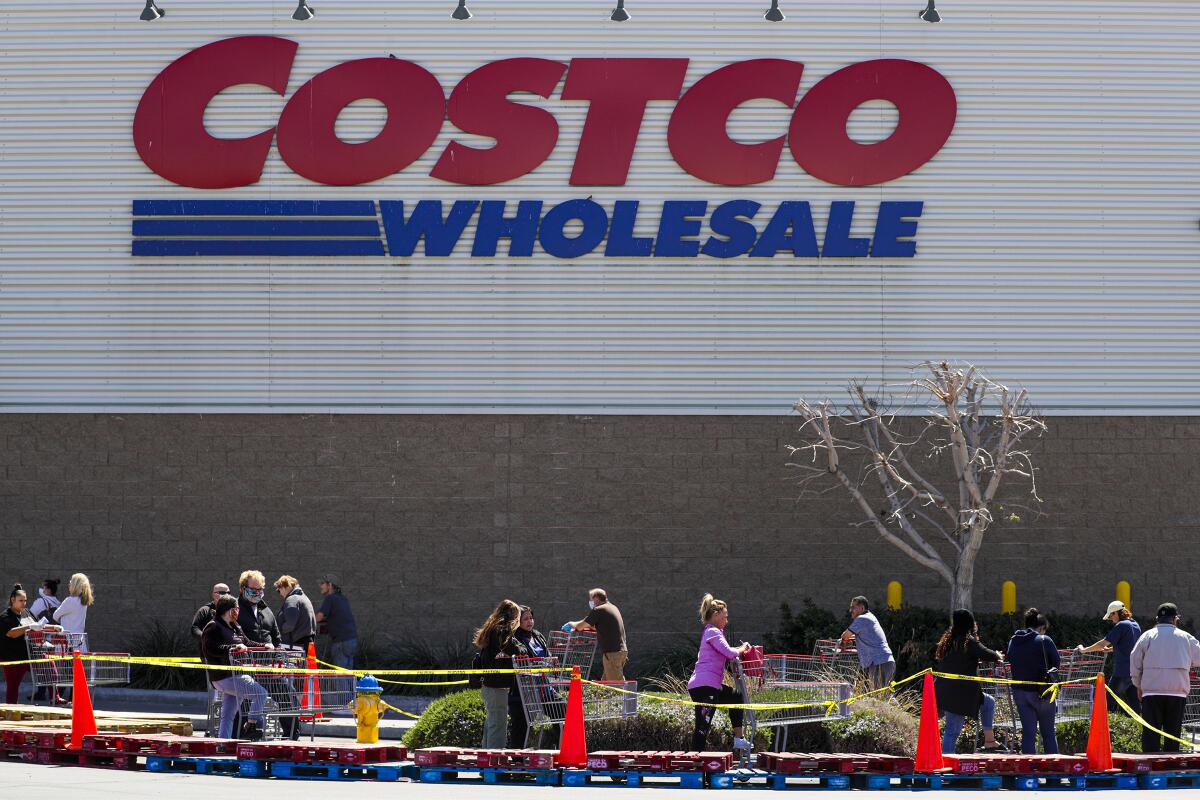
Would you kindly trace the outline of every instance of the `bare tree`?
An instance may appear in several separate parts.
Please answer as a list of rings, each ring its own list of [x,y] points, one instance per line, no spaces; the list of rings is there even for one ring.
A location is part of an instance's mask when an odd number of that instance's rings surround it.
[[[927,408],[916,426],[906,417],[882,409],[887,402],[874,397],[860,380],[849,383],[849,403],[838,408],[828,400],[815,404],[802,400],[793,405],[802,418],[803,444],[789,448],[795,460],[790,465],[804,472],[800,482],[802,496],[822,495],[842,487],[867,517],[859,525],[872,527],[886,541],[945,580],[949,586],[951,608],[971,608],[976,559],[987,532],[995,521],[993,506],[1003,485],[1019,482],[1037,504],[1036,472],[1029,450],[1022,445],[1027,437],[1039,437],[1046,429],[1045,422],[1031,410],[1026,390],[1013,391],[994,381],[972,365],[927,362],[915,368],[900,410]],[[946,474],[947,454],[957,488],[946,492],[936,486],[939,475]],[[1009,507],[1033,512],[1037,506],[1009,503]],[[1020,518],[1010,511],[1012,522]]]

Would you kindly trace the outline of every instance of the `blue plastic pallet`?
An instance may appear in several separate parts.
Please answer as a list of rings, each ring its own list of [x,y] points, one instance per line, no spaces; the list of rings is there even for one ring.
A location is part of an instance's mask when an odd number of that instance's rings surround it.
[[[485,783],[489,784],[508,783],[530,783],[534,785],[559,785],[561,781],[560,771],[556,769],[475,769],[459,767],[420,767],[419,778],[421,782],[430,783],[455,782],[462,783]]]
[[[283,762],[272,762],[270,766],[271,774],[275,777],[287,779],[349,781],[397,781],[409,778],[402,765],[377,764],[351,765],[331,763]]]
[[[770,772],[756,769],[740,769],[722,773],[710,773],[709,778],[709,787],[716,789],[725,789],[741,787],[756,787],[777,790],[847,790],[851,788],[849,775],[840,774],[804,773],[787,774]]]
[[[852,787],[859,789],[882,790],[896,789],[905,790],[947,790],[964,789],[987,790],[1002,788],[1002,776],[995,774],[963,774],[945,773],[911,774],[861,773],[850,776]]]
[[[261,761],[214,757],[210,758],[202,757],[160,756],[148,755],[147,760],[147,770],[155,772],[227,775],[242,777],[266,777],[269,773],[267,762]]]
[[[562,771],[562,786],[601,786],[654,787],[700,789],[705,788],[705,772],[675,772],[644,770],[612,770],[566,769]],[[593,781],[597,778],[604,778],[604,781]]]
[[[1139,788],[1148,789],[1191,788],[1200,787],[1200,772],[1194,771],[1190,772],[1155,772],[1138,775]]]
[[[1062,789],[1075,790],[1088,788],[1086,775],[1078,774],[1073,775],[1059,774],[1041,774],[1037,775],[1003,775],[1005,789],[1022,790],[1053,790]]]

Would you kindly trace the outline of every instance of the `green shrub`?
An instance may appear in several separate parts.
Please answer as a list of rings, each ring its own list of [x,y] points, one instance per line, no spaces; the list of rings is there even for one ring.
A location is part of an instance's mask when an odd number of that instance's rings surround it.
[[[148,627],[126,641],[125,645],[131,655],[154,657],[195,657],[199,655],[199,644],[191,635],[190,625],[183,627],[168,626],[158,619],[154,619]],[[202,669],[168,666],[134,665],[130,669],[130,687],[136,688],[161,690],[204,691],[207,687],[206,672]]]
[[[477,690],[455,691],[439,698],[429,705],[416,723],[403,737],[403,742],[410,750],[437,746],[478,747],[483,737],[485,714],[481,693]]]
[[[1109,714],[1109,724],[1111,733],[1112,751],[1123,753],[1141,753],[1141,725],[1123,714]],[[1056,735],[1061,753],[1086,753],[1090,724],[1088,720],[1075,720],[1056,725]]]
[[[831,721],[826,724],[832,752],[868,752],[908,756],[914,756],[919,726],[919,719],[902,699],[895,697],[880,699],[872,697],[854,703],[849,717]],[[788,750],[796,749],[789,740]]]

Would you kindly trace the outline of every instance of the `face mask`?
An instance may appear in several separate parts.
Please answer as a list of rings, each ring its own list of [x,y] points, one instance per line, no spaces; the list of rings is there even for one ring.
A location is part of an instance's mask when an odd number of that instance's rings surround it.
[[[264,595],[264,590],[260,589],[253,589],[247,588],[243,590],[243,597],[248,601],[252,603],[258,603]]]
[[[597,606],[594,600],[589,600],[588,604],[589,608],[589,609],[593,609]]]

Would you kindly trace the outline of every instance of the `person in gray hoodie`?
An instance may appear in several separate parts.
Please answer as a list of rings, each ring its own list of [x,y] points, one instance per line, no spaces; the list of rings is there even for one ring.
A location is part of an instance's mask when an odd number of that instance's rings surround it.
[[[308,645],[315,640],[317,626],[314,609],[309,599],[300,586],[297,579],[289,575],[281,575],[273,585],[284,601],[277,619],[282,643],[307,650]]]
[[[1174,737],[1181,737],[1183,719],[1190,686],[1189,675],[1190,668],[1200,666],[1200,642],[1194,637],[1178,628],[1179,613],[1175,603],[1163,603],[1157,610],[1155,627],[1143,633],[1135,644],[1130,656],[1131,676],[1142,703],[1142,716],[1148,724]],[[1180,751],[1179,742],[1142,727],[1142,751],[1147,753]]]

